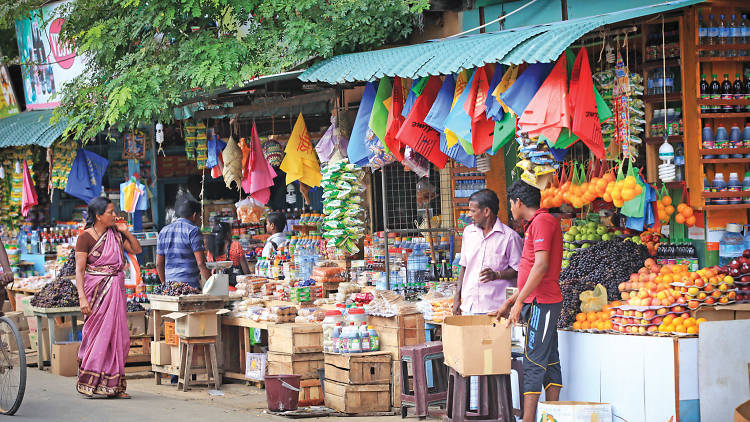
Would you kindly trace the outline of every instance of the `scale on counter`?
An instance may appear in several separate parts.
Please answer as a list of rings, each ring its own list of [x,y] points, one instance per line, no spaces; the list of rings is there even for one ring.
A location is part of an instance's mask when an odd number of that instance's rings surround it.
[[[214,274],[207,280],[203,287],[203,294],[222,296],[228,295],[229,279],[230,272],[229,271],[233,265],[232,261],[219,261],[215,262],[210,262],[206,263],[208,269],[213,270]]]

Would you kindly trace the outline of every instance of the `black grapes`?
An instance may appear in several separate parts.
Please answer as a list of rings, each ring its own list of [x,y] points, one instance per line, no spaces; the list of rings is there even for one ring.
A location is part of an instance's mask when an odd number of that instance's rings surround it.
[[[60,270],[58,276],[74,276],[76,268],[75,255],[75,249],[72,249],[66,261]]]
[[[132,300],[128,300],[127,303],[127,312],[133,312],[144,311],[145,309],[141,304]]]
[[[618,288],[619,283],[626,281],[643,266],[644,261],[649,257],[647,246],[639,245],[628,241],[611,240],[597,243],[588,248],[580,250],[570,257],[568,267],[561,272],[560,283],[563,299],[563,308],[558,324],[559,329],[569,327],[575,322],[575,315],[580,312],[580,293],[587,290],[592,290],[597,284],[601,284],[606,288],[608,295],[608,301],[618,300],[620,295]]]
[[[42,308],[57,308],[74,307],[79,306],[79,301],[76,287],[70,280],[63,278],[59,278],[47,284],[31,299],[31,306]]]
[[[197,294],[201,294],[201,291],[193,287],[188,284],[180,282],[169,282],[171,283],[160,284],[154,287],[153,294],[171,296],[177,296]]]

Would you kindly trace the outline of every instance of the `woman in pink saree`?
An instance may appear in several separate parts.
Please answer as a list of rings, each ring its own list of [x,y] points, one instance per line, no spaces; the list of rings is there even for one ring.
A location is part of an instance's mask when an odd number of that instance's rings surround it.
[[[79,235],[76,245],[76,283],[82,312],[85,316],[81,345],[78,353],[79,369],[77,391],[89,397],[100,396],[120,398],[128,398],[124,369],[130,346],[126,312],[126,300],[123,269],[127,263],[123,250],[135,255],[141,252],[140,244],[128,230],[126,223],[117,221],[113,203],[104,197],[96,197],[89,204],[85,231]]]

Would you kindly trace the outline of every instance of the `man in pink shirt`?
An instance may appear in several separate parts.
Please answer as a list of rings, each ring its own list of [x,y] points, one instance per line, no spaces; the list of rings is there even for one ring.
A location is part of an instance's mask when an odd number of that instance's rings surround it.
[[[462,241],[460,263],[461,267],[453,307],[454,314],[485,314],[496,311],[506,300],[506,287],[515,284],[523,246],[522,240],[517,233],[498,219],[499,201],[497,195],[489,189],[483,189],[472,194],[469,199],[469,215],[474,223],[464,230]]]

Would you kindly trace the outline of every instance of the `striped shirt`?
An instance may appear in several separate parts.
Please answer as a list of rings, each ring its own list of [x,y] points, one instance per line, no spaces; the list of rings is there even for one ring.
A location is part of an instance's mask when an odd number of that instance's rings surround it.
[[[165,278],[167,282],[182,282],[191,284],[193,287],[200,288],[200,274],[194,253],[205,250],[203,239],[198,227],[185,218],[180,218],[174,222],[164,227],[158,235],[157,246],[157,254],[165,256]]]

